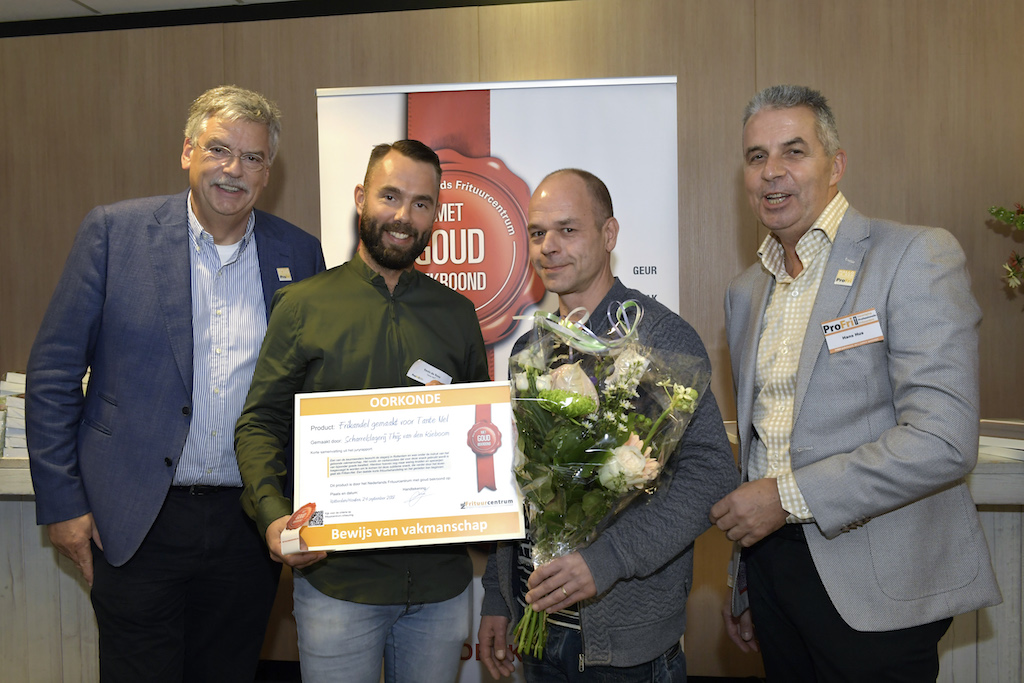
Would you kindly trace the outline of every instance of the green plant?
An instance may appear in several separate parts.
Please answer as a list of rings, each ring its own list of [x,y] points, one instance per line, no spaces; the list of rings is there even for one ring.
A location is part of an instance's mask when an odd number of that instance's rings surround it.
[[[989,213],[1001,222],[1011,225],[1015,230],[1024,230],[1024,206],[1017,202],[1013,211],[999,206],[993,206],[989,208]],[[1024,277],[1024,256],[1013,251],[1004,266],[1005,271],[1004,278],[1011,289],[1019,287]]]

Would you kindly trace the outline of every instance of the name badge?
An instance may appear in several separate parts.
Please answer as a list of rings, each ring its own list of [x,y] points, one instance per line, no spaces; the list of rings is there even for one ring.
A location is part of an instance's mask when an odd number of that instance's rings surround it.
[[[883,337],[876,309],[870,309],[841,318],[838,318],[821,324],[830,354],[862,345],[882,341]]]
[[[407,373],[407,376],[426,385],[431,383],[447,385],[451,383],[453,377],[433,366],[421,359],[414,362]]]
[[[839,269],[833,284],[849,287],[852,285],[856,275],[856,270]]]
[[[289,267],[277,267],[277,274],[280,282],[291,282],[293,278],[292,277]]]

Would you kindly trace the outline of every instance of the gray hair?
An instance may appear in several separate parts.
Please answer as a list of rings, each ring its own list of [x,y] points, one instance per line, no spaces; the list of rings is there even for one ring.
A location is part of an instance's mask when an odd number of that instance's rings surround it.
[[[216,116],[228,121],[244,120],[249,122],[262,124],[267,127],[269,143],[269,155],[268,164],[273,162],[277,152],[281,126],[280,119],[280,111],[276,105],[259,93],[232,85],[226,85],[213,88],[203,93],[191,104],[184,134],[193,144],[197,143],[199,136],[205,131],[208,119]]]
[[[818,91],[805,86],[787,85],[777,85],[766,88],[755,95],[748,104],[744,112],[743,123],[744,127],[753,115],[764,109],[785,109],[803,106],[811,110],[815,117],[817,136],[829,157],[834,156],[841,147],[836,121],[825,97]]]

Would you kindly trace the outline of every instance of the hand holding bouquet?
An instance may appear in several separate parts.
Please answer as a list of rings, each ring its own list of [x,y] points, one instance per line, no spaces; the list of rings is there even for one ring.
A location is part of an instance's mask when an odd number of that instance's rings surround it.
[[[637,496],[654,492],[668,457],[673,453],[711,377],[705,359],[656,351],[640,345],[636,338],[642,311],[635,301],[619,305],[613,337],[599,338],[579,322],[569,322],[575,312],[560,321],[542,313],[535,318],[540,332],[532,343],[511,358],[513,413],[518,434],[515,473],[526,498],[535,567],[591,544],[613,515],[625,508]],[[546,638],[546,615],[528,608],[514,635],[519,649],[540,658]]]

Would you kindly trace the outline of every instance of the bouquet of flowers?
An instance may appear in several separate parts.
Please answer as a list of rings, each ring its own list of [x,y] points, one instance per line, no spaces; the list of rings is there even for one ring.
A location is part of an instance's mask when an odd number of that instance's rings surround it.
[[[586,327],[586,311],[580,321],[572,322],[577,310],[562,320],[548,314],[536,313],[535,324],[539,329],[535,340],[510,359],[513,415],[518,433],[515,472],[526,501],[535,567],[591,544],[611,517],[640,495],[654,492],[666,461],[676,447],[711,377],[706,359],[654,351],[637,343],[637,330],[643,311],[635,300],[619,305],[611,335],[599,338]],[[514,634],[518,649],[540,657],[547,637],[546,614],[527,609]]]

